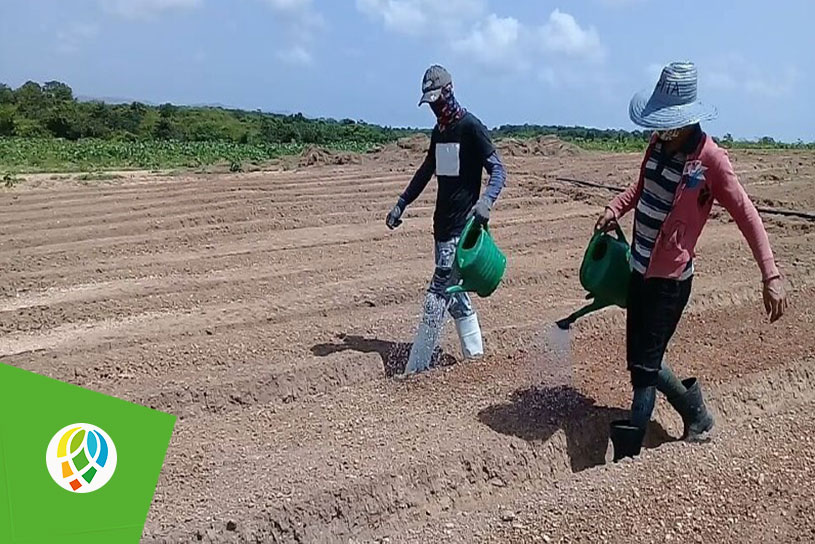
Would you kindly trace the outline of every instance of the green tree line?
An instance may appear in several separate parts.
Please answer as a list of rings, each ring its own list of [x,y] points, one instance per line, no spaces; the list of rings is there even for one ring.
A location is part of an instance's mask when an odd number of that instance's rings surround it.
[[[575,126],[535,125],[503,125],[491,131],[496,138],[510,137],[517,138],[530,138],[547,135],[553,135],[565,141],[573,142],[589,148],[616,150],[632,150],[644,147],[651,137],[652,131],[629,131],[617,129],[600,129]],[[800,140],[795,142],[786,142],[778,141],[771,137],[765,136],[754,141],[734,139],[729,133],[720,138],[713,137],[719,144],[727,148],[786,149],[815,149],[815,142],[808,143]]]
[[[152,106],[136,102],[129,104],[108,104],[96,101],[80,101],[75,98],[72,89],[65,83],[52,81],[41,84],[30,81],[16,89],[0,83],[0,137],[41,138],[61,138],[67,140],[93,139],[123,141],[231,142],[241,144],[304,144],[327,145],[340,142],[385,143],[419,131],[414,129],[383,127],[352,120],[310,119],[301,114],[281,115],[260,112],[210,107],[187,107],[168,104]]]
[[[245,161],[260,163],[280,156],[300,152],[306,145],[318,145],[337,150],[361,151],[427,130],[385,127],[348,119],[310,119],[301,114],[285,115],[225,108],[176,106],[171,104],[154,106],[141,103],[119,104],[77,100],[70,86],[57,80],[41,84],[30,81],[15,89],[0,82],[0,172],[54,171],[120,167],[148,168],[208,165],[227,162],[237,169]],[[531,138],[551,134],[585,148],[609,151],[639,151],[646,145],[650,132],[527,124],[499,126],[491,131],[494,138]],[[718,141],[726,147],[747,148],[815,149],[815,144],[779,142],[768,136],[752,142],[734,140],[728,133]]]
[[[602,129],[574,126],[544,125],[526,125],[503,125],[493,130],[493,134],[497,138],[507,137],[522,138],[535,137],[545,135],[554,135],[564,140],[579,141],[610,141],[625,142],[629,141],[646,142],[650,139],[651,131],[629,131],[617,129]]]

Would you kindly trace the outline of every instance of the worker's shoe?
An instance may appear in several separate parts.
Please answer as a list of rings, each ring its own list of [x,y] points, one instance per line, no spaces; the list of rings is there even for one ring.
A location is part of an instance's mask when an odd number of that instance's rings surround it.
[[[632,425],[629,420],[618,420],[612,422],[610,426],[610,438],[613,445],[613,461],[617,462],[626,457],[635,457],[640,453],[645,435],[646,428],[642,428]]]
[[[457,331],[461,344],[461,349],[463,354],[466,359],[477,359],[482,357],[484,353],[482,335],[477,316],[474,312],[472,315],[456,319],[455,323]]]
[[[715,423],[713,417],[706,407],[698,380],[692,377],[682,381],[688,392],[678,397],[667,400],[682,417],[684,428],[682,439],[689,442],[703,442],[708,440]]]

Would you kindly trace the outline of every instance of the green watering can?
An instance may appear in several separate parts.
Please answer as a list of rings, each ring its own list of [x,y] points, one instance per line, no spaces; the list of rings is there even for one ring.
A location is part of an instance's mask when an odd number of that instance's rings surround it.
[[[446,293],[451,294],[465,292],[475,292],[481,297],[489,297],[498,287],[503,277],[506,267],[507,258],[496,245],[486,225],[482,226],[476,224],[472,217],[467,223],[461,236],[456,251],[456,260],[457,270],[460,278],[459,283],[447,288]]]
[[[631,271],[630,266],[630,247],[621,228],[617,224],[616,229],[616,238],[606,233],[599,231],[595,232],[586,250],[580,270],[580,283],[588,292],[587,299],[595,299],[592,303],[575,312],[568,317],[557,322],[558,327],[564,330],[568,330],[572,324],[580,318],[592,312],[614,305],[626,308]]]

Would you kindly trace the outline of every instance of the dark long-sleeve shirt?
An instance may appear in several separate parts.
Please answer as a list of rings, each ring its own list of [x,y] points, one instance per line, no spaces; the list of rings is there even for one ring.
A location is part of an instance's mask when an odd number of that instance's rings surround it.
[[[473,114],[467,112],[461,120],[443,132],[434,129],[429,150],[422,164],[401,196],[405,205],[409,205],[420,196],[435,173],[439,187],[434,216],[434,235],[437,240],[448,240],[459,235],[465,225],[467,216],[481,194],[482,169],[486,170],[490,177],[484,194],[494,205],[506,183],[506,171],[485,127]]]

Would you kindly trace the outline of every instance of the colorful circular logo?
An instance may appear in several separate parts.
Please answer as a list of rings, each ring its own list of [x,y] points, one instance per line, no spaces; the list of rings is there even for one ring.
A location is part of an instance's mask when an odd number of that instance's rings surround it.
[[[97,426],[81,423],[65,426],[56,433],[49,443],[46,453],[46,465],[53,480],[62,488],[75,493],[88,493],[98,490],[109,482],[116,468],[117,456],[115,445],[107,433]]]

